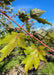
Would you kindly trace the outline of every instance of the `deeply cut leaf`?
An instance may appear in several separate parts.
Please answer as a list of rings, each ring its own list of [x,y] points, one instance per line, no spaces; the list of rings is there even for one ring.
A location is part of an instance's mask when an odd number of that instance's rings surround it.
[[[44,60],[45,62],[48,62],[46,61],[45,57],[44,58],[45,54],[43,50],[45,47],[42,46],[39,46],[39,48],[37,49],[34,44],[31,45],[31,47],[27,47],[26,50],[24,50],[25,54],[27,54],[27,56],[22,63],[25,64],[25,70],[27,75],[28,70],[31,70],[34,64],[35,69],[37,69],[39,65],[40,62],[40,60]],[[41,48],[41,49],[40,49]],[[39,50],[38,50],[39,49]]]
[[[18,45],[20,45],[18,46],[26,49],[26,43],[25,45],[24,35],[26,34],[22,33],[17,34],[17,32],[12,32],[11,34],[7,34],[5,38],[1,40],[0,39],[0,44],[8,43],[7,44],[1,51],[0,49],[0,61],[2,61],[6,56],[7,58],[7,54],[8,56],[12,50]]]
[[[2,61],[6,56],[7,58],[7,54],[8,56],[12,50],[17,46],[17,39],[16,41],[17,37],[13,38],[15,39],[10,39],[12,40],[8,43],[10,44],[7,44],[1,51],[0,49],[1,56],[0,57],[0,61]]]

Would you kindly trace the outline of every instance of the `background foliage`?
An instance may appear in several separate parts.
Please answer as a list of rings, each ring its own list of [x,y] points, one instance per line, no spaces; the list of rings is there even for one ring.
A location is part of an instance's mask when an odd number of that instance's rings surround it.
[[[27,35],[24,31],[19,28],[16,27],[16,28],[13,27],[12,22],[8,19],[0,12],[1,19],[0,20],[0,37],[1,35],[0,43],[1,47],[0,52],[1,56],[0,54],[0,61],[2,61],[0,64],[0,70],[3,66],[3,68],[1,71],[2,73],[2,70],[4,71],[11,68],[12,67],[16,66],[17,64],[21,63],[22,59],[23,61],[22,63],[26,64],[25,65],[25,69],[27,75],[28,70],[31,70],[34,64],[34,66],[36,70],[39,65],[40,60],[45,60],[43,61],[47,62],[44,56],[45,56],[45,52],[43,52],[49,49],[47,49],[41,44],[33,38]],[[48,24],[52,26],[53,25],[44,19],[40,18],[40,17],[45,11],[40,10],[42,9],[35,9],[37,8],[30,10],[30,13],[26,13],[25,11],[20,11],[20,9],[18,10],[19,18],[23,23],[26,21],[26,26],[25,26],[27,31],[32,34],[37,38],[52,48],[53,48],[54,42],[54,33],[53,29],[46,30],[42,28],[40,30],[36,31],[32,31],[31,29],[33,25],[34,22],[33,19],[39,22],[39,23]],[[8,0],[3,0],[0,8],[6,13],[7,13],[7,14],[12,12],[13,9],[10,5],[12,1],[13,1],[15,0],[10,0],[6,1]],[[27,19],[30,19],[28,18],[32,19],[32,21]],[[15,49],[16,45],[18,48],[17,47],[15,51]],[[13,57],[12,58],[12,59],[9,58]],[[18,55],[19,53],[19,57]],[[29,61],[30,59],[30,63]],[[14,64],[16,65],[13,65]]]

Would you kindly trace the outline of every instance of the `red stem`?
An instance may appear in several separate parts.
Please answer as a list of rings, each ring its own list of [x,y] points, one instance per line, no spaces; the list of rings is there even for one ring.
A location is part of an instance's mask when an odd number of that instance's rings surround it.
[[[46,52],[51,52],[51,50],[47,50],[49,51],[43,51]]]
[[[12,18],[16,16],[20,16],[16,14],[16,15],[11,16],[11,18]]]
[[[27,21],[26,20],[22,26],[23,27],[28,21],[29,20],[32,18],[30,17]]]
[[[31,16],[29,19],[22,24],[22,28],[28,21],[29,20],[31,19]],[[11,16],[11,18],[15,17],[16,16],[20,16],[16,14],[16,15]]]
[[[5,15],[6,16],[11,20],[18,26],[23,30],[30,36],[37,40],[39,42],[44,46],[54,52],[54,50],[49,47],[37,38],[31,34],[18,24],[9,16],[6,14],[0,9],[1,13]]]

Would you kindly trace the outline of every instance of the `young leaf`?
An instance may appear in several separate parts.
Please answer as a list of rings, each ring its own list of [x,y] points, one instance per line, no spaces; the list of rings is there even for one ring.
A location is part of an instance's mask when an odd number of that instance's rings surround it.
[[[45,54],[43,50],[45,47],[42,46],[39,46],[39,48],[37,49],[34,44],[31,45],[31,47],[27,47],[26,50],[24,50],[25,54],[27,54],[27,56],[22,63],[25,64],[25,70],[27,75],[28,70],[31,70],[34,64],[35,69],[37,69],[39,65],[40,62],[40,59],[43,60],[46,62],[47,62],[46,59],[44,58]],[[41,49],[40,49],[41,48]],[[39,49],[39,50],[38,50]]]
[[[21,12],[20,11],[19,18],[22,22],[23,22],[27,21],[29,18],[29,16],[28,15]]]
[[[44,10],[34,8],[33,10],[30,10],[30,16],[35,14],[36,17],[40,17],[45,11],[42,11]]]
[[[52,24],[44,19],[34,16],[36,15],[31,15],[31,19],[32,18],[38,21],[39,23],[48,24],[52,26]]]

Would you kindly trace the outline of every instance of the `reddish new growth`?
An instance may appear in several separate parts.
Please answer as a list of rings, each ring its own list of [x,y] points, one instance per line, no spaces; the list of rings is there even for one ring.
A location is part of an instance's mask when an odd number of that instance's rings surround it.
[[[49,49],[51,49],[49,50],[54,52],[54,50],[49,47],[37,38],[31,34],[18,24],[9,16],[6,14],[0,9],[1,13],[8,17],[9,19],[13,21],[16,25],[20,27],[20,29],[24,30],[27,34],[35,39],[39,42],[44,46]]]
[[[29,20],[31,19],[31,16],[29,19],[22,24],[22,28],[28,21]],[[18,16],[20,16],[16,14],[16,15],[11,16],[11,18]]]

